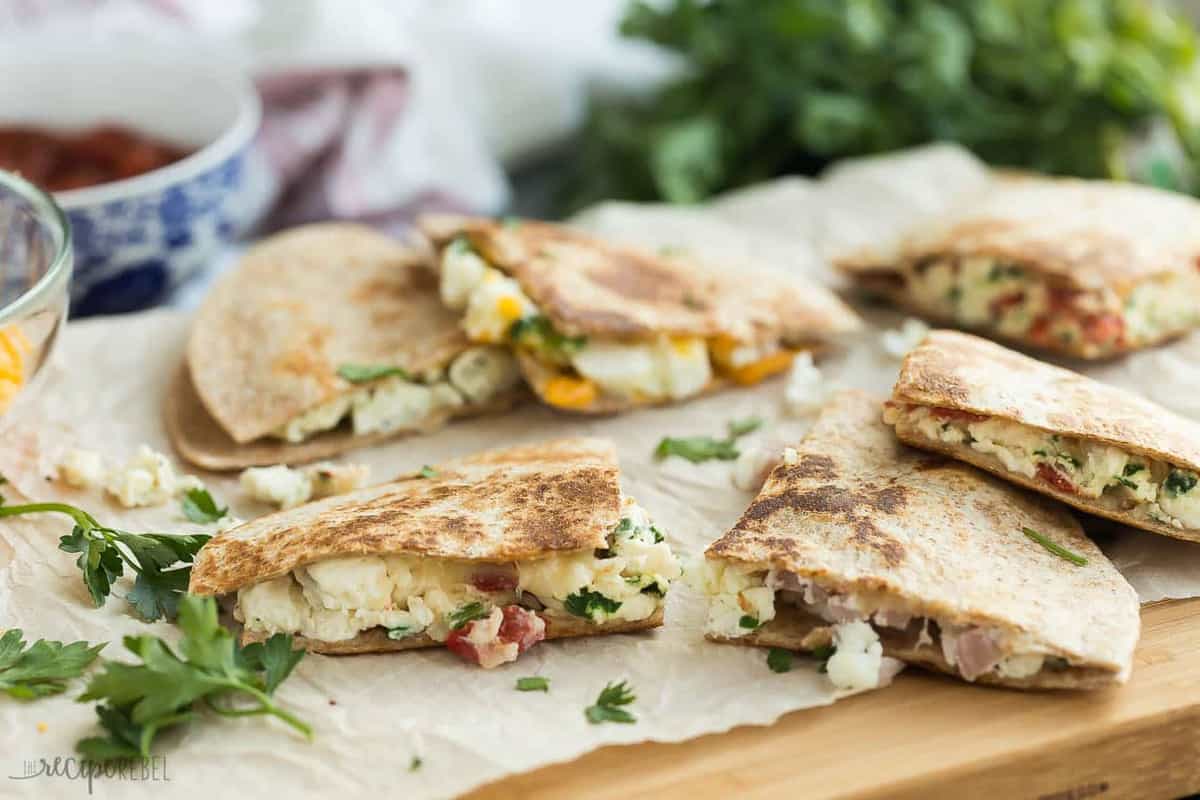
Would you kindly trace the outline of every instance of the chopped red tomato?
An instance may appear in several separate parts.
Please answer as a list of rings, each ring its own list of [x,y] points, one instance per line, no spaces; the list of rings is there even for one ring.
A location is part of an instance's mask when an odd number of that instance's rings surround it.
[[[1041,480],[1061,491],[1072,494],[1076,494],[1076,487],[1068,477],[1059,469],[1055,466],[1046,463],[1042,463],[1038,465],[1036,473]]]
[[[536,613],[515,605],[510,605],[500,609],[496,609],[486,618],[472,621],[455,630],[450,631],[446,641],[447,648],[466,661],[488,669],[512,661],[535,644],[545,638],[545,622]]]
[[[1087,316],[1082,324],[1085,339],[1091,343],[1102,344],[1118,343],[1124,337],[1125,325],[1123,318],[1119,315],[1110,313]]]
[[[956,409],[941,407],[934,407],[930,410],[934,417],[944,420],[955,420],[971,422],[980,422],[988,419],[987,415],[980,415]]]
[[[1049,305],[1052,310],[1060,311],[1070,309],[1074,307],[1075,301],[1083,292],[1075,289],[1057,288],[1049,288],[1048,297]]]
[[[1024,291],[1016,291],[1000,295],[992,299],[989,304],[989,313],[993,319],[999,318],[1008,310],[1019,305],[1025,300],[1026,294]]]
[[[517,571],[513,565],[489,565],[482,565],[474,571],[469,579],[472,586],[482,592],[493,592],[512,591],[516,589],[518,581]]]

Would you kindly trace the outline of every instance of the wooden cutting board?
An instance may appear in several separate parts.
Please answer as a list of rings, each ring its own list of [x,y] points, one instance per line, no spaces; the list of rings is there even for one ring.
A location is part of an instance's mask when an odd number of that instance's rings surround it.
[[[1084,800],[1088,798],[1177,798],[1200,790],[1200,599],[1147,605],[1142,612],[1143,631],[1131,680],[1126,686],[1100,692],[1028,693],[970,686],[916,670],[907,671],[888,689],[848,698],[829,707],[794,712],[768,727],[746,727],[677,744],[644,744],[603,748],[568,764],[552,766],[489,785],[468,796],[477,800],[496,798],[689,798],[762,798],[771,800],[821,798],[1029,798],[1039,800]]]

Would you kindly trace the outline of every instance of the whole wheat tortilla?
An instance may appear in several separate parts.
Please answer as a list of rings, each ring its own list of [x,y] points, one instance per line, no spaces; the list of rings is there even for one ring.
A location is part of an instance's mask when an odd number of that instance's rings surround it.
[[[1064,507],[1017,489],[974,468],[903,446],[880,420],[880,403],[862,392],[846,391],[834,396],[799,449],[797,462],[775,467],[758,496],[734,527],[706,550],[709,557],[786,570],[838,592],[881,592],[899,599],[916,616],[934,618],[956,626],[997,627],[1026,634],[1038,648],[1084,666],[1089,677],[1076,685],[1096,685],[1096,670],[1113,683],[1127,679],[1139,629],[1137,595]],[[1087,565],[1077,567],[1026,537],[1022,529],[1032,528],[1058,545],[1087,558]],[[1017,682],[995,677],[1003,685],[1063,685],[1070,671]],[[943,665],[899,651],[897,656],[937,669]],[[770,622],[760,632],[765,637],[772,631]]]
[[[892,395],[895,402],[953,409],[983,416],[1000,418],[1046,432],[1104,444],[1200,472],[1200,423],[1172,412],[1132,392],[1029,357],[975,336],[951,331],[934,331],[906,357]],[[1093,499],[1075,495],[1007,470],[998,459],[969,447],[931,441],[905,423],[903,416],[896,428],[897,436],[914,446],[946,453],[1088,512],[1168,536],[1200,542],[1200,530],[1181,529],[1106,507]]]
[[[1123,296],[1140,282],[1193,273],[1200,258],[1200,202],[1178,193],[1126,183],[1010,174],[993,178],[982,191],[963,201],[957,210],[918,227],[887,246],[867,248],[835,259],[836,266],[863,286],[883,294],[903,308],[942,324],[957,325],[961,322],[951,316],[931,314],[909,295],[903,275],[909,268],[932,259],[986,257],[1017,265],[1063,289],[1085,291],[1113,291]],[[1035,346],[1082,358],[1103,358],[1146,347],[1181,336],[1187,329],[1165,330],[1154,340],[1091,351],[1086,341],[1040,343]],[[988,328],[988,334],[1020,344],[1031,345],[1024,337],[1009,337]]]
[[[583,335],[622,339],[643,339],[661,334],[704,337],[727,335],[739,341],[781,340],[799,343],[820,343],[861,328],[859,317],[832,292],[795,273],[767,268],[730,273],[689,254],[665,252],[656,254],[614,245],[564,226],[534,221],[506,223],[489,219],[451,216],[425,216],[417,224],[438,250],[458,236],[466,236],[490,263],[514,277],[557,329],[568,335]]]
[[[238,266],[214,287],[199,310],[188,343],[186,360],[194,393],[219,430],[214,431],[196,414],[185,383],[176,383],[172,411],[189,415],[169,425],[182,456],[202,466],[239,467],[257,463],[295,462],[325,456],[383,437],[352,437],[336,430],[303,443],[259,442],[240,459],[233,446],[253,443],[312,408],[361,387],[338,377],[338,368],[345,364],[398,366],[415,375],[442,368],[469,346],[455,315],[444,309],[437,295],[437,276],[428,269],[428,254],[358,224],[332,223],[300,227],[268,238],[249,249]],[[460,414],[483,410],[469,405]]]

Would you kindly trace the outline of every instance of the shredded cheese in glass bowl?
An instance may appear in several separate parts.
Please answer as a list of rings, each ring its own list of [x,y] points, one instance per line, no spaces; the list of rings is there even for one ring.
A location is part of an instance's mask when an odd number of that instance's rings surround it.
[[[47,363],[67,315],[68,289],[73,262],[69,226],[62,211],[48,195],[16,175],[0,170],[0,425],[34,394],[43,366]]]

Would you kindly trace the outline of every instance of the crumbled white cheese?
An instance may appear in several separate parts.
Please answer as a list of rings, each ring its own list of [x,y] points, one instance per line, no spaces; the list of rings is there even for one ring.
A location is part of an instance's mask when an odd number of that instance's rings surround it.
[[[468,247],[449,246],[445,250],[441,261],[440,278],[440,293],[443,303],[449,308],[460,311],[466,307],[471,293],[482,280],[488,267],[482,258]]]
[[[268,467],[250,468],[240,473],[239,482],[242,490],[253,499],[282,508],[288,508],[303,504],[311,498],[313,489],[312,480],[305,472],[295,470],[281,464]]]
[[[103,482],[106,475],[106,467],[102,455],[95,451],[80,449],[72,449],[67,452],[58,466],[58,473],[61,479],[70,486],[81,489],[90,489],[98,486]]]
[[[922,321],[915,318],[909,318],[904,321],[899,329],[884,331],[880,337],[881,344],[885,352],[894,358],[901,359],[922,342],[931,329]]]
[[[830,394],[830,388],[826,383],[819,369],[815,366],[811,352],[805,351],[794,356],[785,387],[785,406],[790,414],[797,416],[806,416],[816,413],[826,402]]]
[[[775,592],[764,584],[765,570],[749,565],[737,564],[717,559],[702,559],[689,566],[686,578],[689,585],[709,598],[709,606],[705,630],[709,634],[725,638],[737,638],[748,634],[775,617]]]
[[[733,482],[736,487],[744,491],[758,491],[773,468],[782,460],[784,449],[778,442],[771,441],[744,448],[733,466]]]
[[[169,459],[143,444],[131,459],[123,465],[110,471],[104,481],[104,490],[126,508],[164,504],[178,493],[194,486],[195,478],[181,483]]]
[[[370,474],[370,466],[361,464],[335,464],[331,462],[321,462],[304,468],[311,482],[311,498],[316,499],[347,493],[365,486]]]
[[[663,337],[651,342],[633,343],[610,341],[589,341],[586,346],[571,355],[571,363],[581,375],[593,381],[607,393],[622,397],[657,400],[662,399],[679,399],[699,393],[713,377],[707,345],[702,338]]]
[[[867,622],[855,621],[835,625],[833,631],[835,651],[828,661],[826,667],[829,678],[837,688],[849,691],[858,691],[876,688],[879,684],[882,661],[882,645],[875,630]]]
[[[1045,655],[1036,653],[1010,655],[1004,658],[997,664],[996,669],[999,675],[1003,677],[1016,679],[1028,677],[1037,674],[1043,667]]]
[[[291,443],[299,443],[313,435],[335,428],[350,410],[355,394],[351,393],[336,397],[309,410],[290,420],[275,432],[275,435]]]

